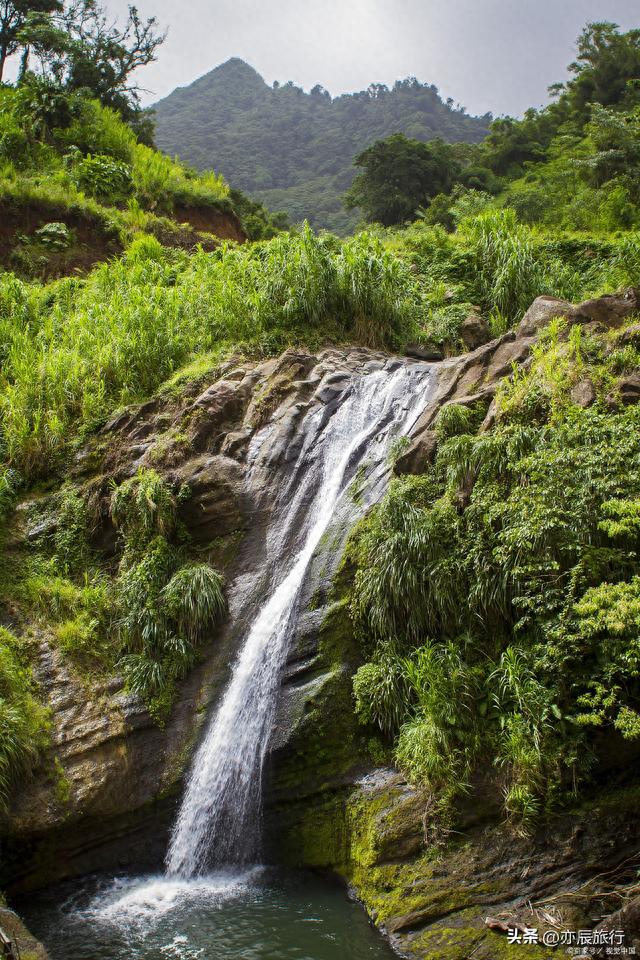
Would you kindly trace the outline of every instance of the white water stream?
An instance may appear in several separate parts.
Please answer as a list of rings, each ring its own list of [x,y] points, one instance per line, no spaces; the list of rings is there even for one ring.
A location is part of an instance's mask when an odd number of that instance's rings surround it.
[[[412,427],[427,401],[430,368],[415,364],[403,364],[394,371],[381,370],[365,375],[354,374],[349,391],[329,417],[324,407],[313,407],[303,424],[304,439],[288,484],[283,484],[267,536],[267,564],[273,567],[271,594],[259,608],[238,655],[229,684],[196,753],[165,861],[168,878],[193,878],[205,874],[212,866],[253,862],[258,854],[262,772],[275,713],[281,671],[286,658],[300,593],[311,560],[325,532],[346,507],[344,494],[360,467],[384,472],[390,441]],[[249,460],[260,459],[261,447],[269,449],[269,430],[256,435]]]

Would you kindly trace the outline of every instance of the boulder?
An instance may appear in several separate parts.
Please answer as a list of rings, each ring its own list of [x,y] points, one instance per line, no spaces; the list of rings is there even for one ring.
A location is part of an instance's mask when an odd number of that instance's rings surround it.
[[[640,347],[640,323],[635,323],[630,326],[623,332],[619,336],[618,343],[622,345],[631,345]]]
[[[463,322],[460,329],[460,338],[464,346],[467,351],[472,351],[485,344],[490,341],[491,337],[490,331],[486,320],[482,317],[476,314],[470,314]]]
[[[571,302],[545,295],[535,299],[525,314],[517,329],[517,336],[522,337],[527,337],[535,335],[553,319],[562,316],[566,316],[574,309]]]
[[[618,386],[620,400],[623,405],[630,405],[640,402],[640,375],[636,374],[632,374],[622,378]]]
[[[579,382],[571,389],[570,396],[573,403],[582,408],[586,408],[592,405],[596,399],[596,392],[593,383],[589,380],[584,380]]]
[[[629,288],[623,291],[610,295],[606,295],[583,302],[572,310],[570,318],[573,322],[597,322],[608,328],[620,326],[626,318],[640,309],[640,288]]]
[[[439,362],[444,359],[444,355],[441,349],[432,344],[424,344],[412,343],[407,345],[404,351],[405,356],[414,359],[421,360],[427,362]]]
[[[533,342],[531,338],[519,337],[515,338],[507,333],[489,359],[484,379],[484,384],[495,384],[504,377],[509,376],[513,373],[514,365],[518,366],[523,364],[529,356]]]
[[[628,317],[640,309],[640,288],[629,288],[617,293],[588,300],[576,306],[566,301],[548,296],[538,297],[528,309],[516,330],[519,337],[535,335],[554,318],[565,316],[571,325],[576,323],[597,325],[594,329],[602,329],[615,328],[623,324]]]
[[[398,475],[417,474],[424,472],[428,464],[434,461],[437,449],[437,438],[434,430],[427,430],[414,439],[405,453],[399,457],[394,466],[394,473]]]

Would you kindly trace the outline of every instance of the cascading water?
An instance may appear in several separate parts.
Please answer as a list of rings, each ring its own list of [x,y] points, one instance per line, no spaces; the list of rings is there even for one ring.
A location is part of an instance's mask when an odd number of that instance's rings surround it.
[[[372,471],[384,472],[389,443],[393,436],[410,429],[425,404],[430,368],[417,364],[405,364],[392,371],[382,369],[365,375],[355,375],[337,404],[316,407],[306,416],[297,461],[274,506],[267,538],[267,563],[273,570],[271,594],[259,609],[234,666],[229,685],[196,753],[166,859],[168,877],[189,878],[204,874],[210,866],[249,863],[258,855],[262,770],[275,713],[280,675],[286,657],[301,588],[314,551],[347,498],[342,496],[357,472],[366,463]],[[249,461],[256,463],[269,445],[269,430],[255,436]]]
[[[227,688],[198,749],[170,843],[164,876],[114,877],[91,892],[84,883],[61,909],[40,911],[39,921],[46,925],[43,935],[56,960],[72,955],[94,956],[112,960],[151,960],[174,957],[184,960],[296,956],[332,960],[338,955],[360,960],[390,960],[391,948],[374,934],[364,917],[341,895],[307,877],[303,883],[255,865],[259,857],[262,770],[274,721],[281,675],[295,629],[300,595],[314,585],[308,581],[314,552],[323,566],[360,513],[381,494],[388,474],[387,455],[392,437],[410,431],[428,399],[432,374],[428,365],[353,356],[337,371],[329,356],[320,367],[312,400],[282,407],[253,439],[248,455],[247,494],[252,500],[257,523],[248,543],[245,575],[236,578],[230,595],[231,622],[249,625]],[[330,533],[332,545],[319,552],[324,532]],[[358,496],[345,495],[356,476]],[[264,537],[261,517],[268,521]]]

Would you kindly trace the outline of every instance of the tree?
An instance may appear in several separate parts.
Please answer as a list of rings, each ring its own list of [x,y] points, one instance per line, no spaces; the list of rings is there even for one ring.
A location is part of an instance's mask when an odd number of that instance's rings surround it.
[[[37,59],[43,75],[69,91],[81,90],[117,111],[148,140],[151,131],[149,115],[140,110],[139,99],[140,88],[130,82],[132,75],[138,68],[155,60],[157,48],[163,43],[166,34],[158,32],[156,18],[142,19],[135,6],[129,6],[127,18],[123,25],[109,20],[98,0],[70,0],[65,4],[59,0],[0,0],[0,54],[5,58],[22,50],[20,77],[26,76],[30,57]],[[4,10],[5,20],[1,19]]]
[[[604,21],[587,24],[578,40],[578,56],[569,69],[575,76],[563,87],[573,110],[586,120],[588,116],[588,106],[593,103],[609,106],[618,104],[630,106],[639,101],[638,92],[634,82],[640,78],[640,29],[634,29],[622,34],[616,24]]]
[[[47,15],[62,11],[62,0],[0,0],[0,82],[2,80],[7,59],[24,47],[21,32],[34,14]]]
[[[438,194],[449,193],[460,171],[452,146],[439,139],[425,142],[410,139],[401,134],[395,134],[385,139],[378,141],[357,156],[354,163],[363,170],[355,178],[351,188],[343,199],[347,209],[360,207],[368,221],[381,223],[386,226],[399,224],[414,217],[418,208],[427,206],[430,200]]]
[[[87,89],[105,105],[117,109],[128,121],[139,109],[139,87],[131,83],[131,75],[139,68],[155,61],[157,48],[165,41],[166,33],[157,32],[158,23],[155,17],[144,20],[140,17],[136,6],[130,5],[124,26],[108,20],[102,7],[94,0],[72,0],[64,13],[64,24],[70,40],[63,67],[66,74],[66,85],[70,90]]]

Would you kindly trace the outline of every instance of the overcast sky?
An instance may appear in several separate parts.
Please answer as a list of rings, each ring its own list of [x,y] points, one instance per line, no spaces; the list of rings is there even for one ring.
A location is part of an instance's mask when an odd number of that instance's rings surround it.
[[[190,82],[232,56],[239,56],[256,68],[268,82],[292,80],[307,90],[319,82],[334,95],[366,88],[372,82],[392,83],[409,75],[437,85],[445,97],[450,97],[473,113],[520,114],[527,106],[545,103],[548,84],[566,77],[566,66],[574,57],[576,36],[589,20],[612,20],[626,29],[640,25],[640,0],[136,0],[141,14],[154,15],[170,32],[156,63],[139,72],[139,82],[151,91],[143,99],[147,104]],[[128,0],[106,0],[105,6],[114,14],[126,11]]]

